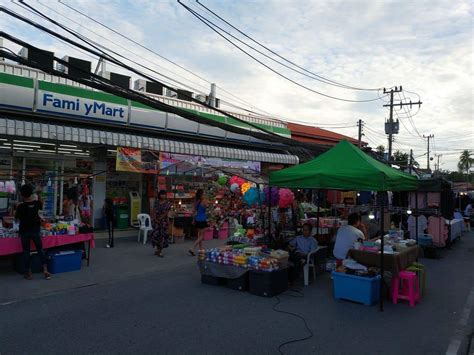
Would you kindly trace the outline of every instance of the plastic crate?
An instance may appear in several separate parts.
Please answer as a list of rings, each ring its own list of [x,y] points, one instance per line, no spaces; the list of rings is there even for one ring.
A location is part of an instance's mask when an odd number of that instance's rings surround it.
[[[75,271],[80,271],[82,264],[82,251],[62,251],[49,254],[48,267],[48,271],[54,274]]]
[[[334,297],[337,301],[342,299],[357,302],[366,305],[371,305],[378,301],[380,297],[380,275],[371,278],[345,274],[333,271],[332,273],[334,290]]]

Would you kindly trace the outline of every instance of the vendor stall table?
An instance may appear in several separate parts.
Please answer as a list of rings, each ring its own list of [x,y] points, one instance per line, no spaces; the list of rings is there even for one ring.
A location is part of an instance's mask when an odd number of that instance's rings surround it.
[[[88,267],[90,262],[90,249],[95,247],[94,234],[92,233],[85,234],[80,234],[72,236],[68,235],[54,235],[43,237],[41,238],[44,250],[55,247],[83,242],[88,242],[88,248],[86,257]],[[24,252],[23,251],[20,237],[14,238],[0,238],[0,256],[3,256],[15,254]],[[31,244],[31,251],[37,250],[36,249],[32,241]]]
[[[451,242],[455,240],[456,239],[461,237],[463,224],[464,223],[463,219],[454,219],[452,220],[448,220],[447,219],[446,224],[450,226],[450,240]]]
[[[414,247],[409,247],[405,250],[392,254],[384,253],[384,269],[392,273],[392,276],[398,276],[399,272],[405,269],[417,261],[420,254],[420,250],[419,246],[412,246]],[[380,267],[380,252],[374,252],[351,249],[349,252],[349,257],[368,267]]]
[[[244,268],[232,265],[221,264],[203,261],[199,261],[198,264],[201,274],[201,275],[205,275],[229,279],[234,279],[240,277],[249,271],[249,269]]]

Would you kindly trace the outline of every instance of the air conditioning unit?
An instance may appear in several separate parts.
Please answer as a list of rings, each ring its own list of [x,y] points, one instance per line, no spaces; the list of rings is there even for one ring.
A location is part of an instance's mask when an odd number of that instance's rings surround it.
[[[38,49],[35,49],[24,47],[20,50],[19,55],[27,60],[35,63],[35,68],[37,68],[49,72],[53,70],[54,66],[54,52],[47,51]]]
[[[59,63],[58,66],[58,70],[65,73],[69,74],[69,75],[81,78],[87,78],[91,71],[91,62],[77,58],[68,56],[64,56],[62,59],[70,64],[70,66]]]
[[[181,89],[178,89],[177,92],[178,99],[188,101],[192,101],[193,93],[189,91]]]
[[[143,79],[139,79],[134,82],[134,90],[153,94],[158,95],[164,95],[166,89],[164,88],[163,84],[156,82],[147,81]]]
[[[197,100],[203,103],[205,103],[207,98],[206,95],[198,94],[195,96],[196,100]]]
[[[110,80],[112,83],[125,89],[130,89],[130,87],[131,77],[125,75],[107,71],[103,71],[99,72],[99,75],[106,79]]]
[[[172,98],[178,98],[178,93],[176,91],[168,89],[165,89],[165,96]]]

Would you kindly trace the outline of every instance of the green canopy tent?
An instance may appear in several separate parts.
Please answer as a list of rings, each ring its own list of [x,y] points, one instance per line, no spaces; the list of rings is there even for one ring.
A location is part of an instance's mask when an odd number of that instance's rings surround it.
[[[416,190],[418,185],[417,178],[392,168],[374,159],[346,140],[343,140],[331,149],[312,160],[303,164],[271,173],[269,181],[270,186],[293,188],[374,191],[409,191]],[[384,253],[381,252],[381,272],[382,278],[384,273]],[[383,311],[383,283],[382,281],[380,307]],[[381,230],[384,231],[383,220],[381,217]],[[383,237],[381,239],[383,251]],[[384,210],[383,204],[380,211]]]

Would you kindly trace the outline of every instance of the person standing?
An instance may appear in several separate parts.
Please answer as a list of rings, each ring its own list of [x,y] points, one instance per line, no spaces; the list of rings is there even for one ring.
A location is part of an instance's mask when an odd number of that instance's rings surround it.
[[[472,203],[469,201],[464,211],[464,221],[466,229],[466,230],[470,232],[471,230],[471,226],[470,222],[472,217],[473,210]]]
[[[193,246],[189,251],[189,255],[195,256],[195,251],[196,246],[202,249],[202,243],[204,236],[205,229],[208,227],[207,216],[206,212],[207,206],[207,202],[205,198],[204,190],[200,189],[196,192],[194,211],[194,222],[193,220],[194,225],[197,230],[197,238]]]
[[[166,191],[162,190],[158,192],[158,197],[155,201],[154,206],[153,231],[152,232],[152,245],[155,249],[155,255],[160,257],[164,257],[163,250],[168,244],[169,234],[169,213],[171,209],[171,203],[167,199]]]
[[[108,238],[109,236],[108,242],[106,246],[108,248],[113,248],[114,246],[114,233],[115,215],[115,211],[113,202],[110,198],[106,198],[104,201],[103,210],[103,214],[105,218],[108,232]]]
[[[17,208],[15,217],[19,222],[19,233],[21,240],[23,251],[23,257],[26,271],[24,278],[28,280],[31,280],[33,276],[31,269],[30,242],[33,241],[43,266],[43,272],[45,279],[50,280],[52,275],[48,272],[47,265],[47,261],[45,253],[43,249],[40,232],[41,222],[40,211],[42,208],[42,201],[33,199],[33,187],[29,184],[21,186],[20,193],[24,201]]]

